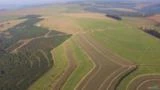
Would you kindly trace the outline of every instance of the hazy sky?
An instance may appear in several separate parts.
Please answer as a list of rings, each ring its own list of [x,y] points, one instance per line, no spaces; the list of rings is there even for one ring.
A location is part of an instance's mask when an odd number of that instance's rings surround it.
[[[28,4],[43,4],[43,3],[50,3],[50,2],[65,2],[65,1],[73,1],[73,0],[0,0],[0,7],[4,5],[28,5]],[[160,0],[115,0],[115,1],[160,1]],[[103,0],[103,1],[112,1],[112,0]],[[76,0],[74,0],[75,2]],[[90,0],[90,1],[92,1]],[[85,1],[85,0],[84,1]],[[87,1],[87,0],[86,0]],[[98,0],[97,1],[98,1]],[[114,0],[113,1],[114,1]]]
[[[46,3],[55,2],[59,2],[70,1],[68,0],[0,0],[0,5],[11,4],[37,4],[42,3],[40,4]]]

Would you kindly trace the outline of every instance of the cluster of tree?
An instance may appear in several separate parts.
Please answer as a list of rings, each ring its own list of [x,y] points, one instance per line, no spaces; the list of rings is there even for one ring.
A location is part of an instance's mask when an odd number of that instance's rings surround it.
[[[115,15],[111,15],[107,14],[106,16],[112,18],[116,20],[121,20],[123,19],[119,16]]]
[[[160,34],[156,29],[151,27],[149,28],[144,27],[140,27],[140,29],[147,33],[160,39]]]
[[[1,55],[0,60],[0,90],[26,90],[29,86],[30,85],[47,71],[52,67],[53,63],[53,61],[51,57],[50,53],[46,52],[43,53],[39,51],[35,52],[34,53],[28,50],[25,51],[16,53],[17,54],[9,54],[9,53],[5,55]],[[6,81],[8,82],[3,82]]]
[[[52,49],[56,47],[62,43],[71,36],[69,35],[60,36],[47,38],[41,38],[34,40],[27,45],[20,49],[17,53],[13,54],[9,53],[0,56],[0,90],[26,90],[29,86],[30,85],[47,71],[51,68],[54,64],[52,56],[50,52]],[[6,83],[4,81],[10,81]]]
[[[160,39],[160,33],[158,31],[154,30],[145,30],[146,34],[147,33]]]

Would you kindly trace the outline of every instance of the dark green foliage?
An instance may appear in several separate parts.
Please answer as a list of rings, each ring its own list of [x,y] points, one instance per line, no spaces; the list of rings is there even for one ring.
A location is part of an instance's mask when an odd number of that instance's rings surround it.
[[[115,15],[108,15],[108,14],[105,16],[112,18],[116,20],[121,20],[123,19],[119,16]]]
[[[147,33],[160,39],[160,33],[158,31],[154,30],[145,30],[146,34]]]
[[[118,90],[118,88],[120,84],[122,81],[123,80],[132,73],[138,69],[138,66],[136,66],[126,72],[125,74],[121,76],[115,86],[115,90]]]
[[[41,38],[34,40],[33,40],[26,46],[25,46],[21,49],[22,51],[26,49],[32,51],[33,52],[39,50],[49,51],[53,49],[55,47],[56,47],[66,40],[66,39],[70,37],[70,35],[67,35],[63,36],[58,36],[46,38]]]
[[[49,66],[48,67],[48,63],[44,55],[39,52],[33,53],[29,52],[25,53],[24,51],[23,53],[19,53],[11,55],[5,55],[0,58],[0,68],[2,69],[1,72],[0,85],[1,89],[8,90],[10,88],[12,88],[12,90],[24,90],[34,81],[45,72],[52,66],[52,63],[50,61],[51,65]],[[29,53],[33,55],[29,55],[27,53]],[[51,57],[49,60],[52,61]]]

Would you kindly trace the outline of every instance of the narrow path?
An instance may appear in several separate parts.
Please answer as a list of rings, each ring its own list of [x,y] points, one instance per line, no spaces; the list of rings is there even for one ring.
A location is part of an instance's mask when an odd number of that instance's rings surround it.
[[[21,40],[16,43],[21,43],[22,41],[22,44],[13,50],[12,49],[11,53],[17,53],[19,49],[20,49],[25,46],[33,40],[34,39],[28,39],[24,40]]]
[[[49,30],[44,36],[44,38],[46,38],[50,37],[49,34],[53,31]]]
[[[49,31],[44,35],[32,38],[23,40],[20,40],[16,43],[22,43],[22,44],[10,52],[12,53],[16,53],[22,48],[30,43],[31,41],[42,38],[50,38],[60,36],[66,36],[66,34],[58,34],[50,36],[49,35],[52,31],[51,30]]]

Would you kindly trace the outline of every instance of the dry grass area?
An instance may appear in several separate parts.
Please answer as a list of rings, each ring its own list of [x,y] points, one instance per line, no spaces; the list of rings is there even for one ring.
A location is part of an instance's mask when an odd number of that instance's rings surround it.
[[[120,11],[124,12],[122,11],[127,12],[138,12],[136,10],[124,8],[106,8],[109,10],[113,10]]]
[[[0,23],[0,32],[2,32],[8,30],[8,29],[13,27],[25,21],[25,19],[20,19],[22,20],[13,20],[7,21]]]
[[[23,16],[31,14],[31,15],[34,14],[39,14],[44,15],[45,14],[46,15],[54,13],[50,11],[52,10],[49,10],[53,8],[48,7],[34,7],[32,8],[28,8],[16,10],[11,11],[7,11],[0,13],[0,16],[7,16],[5,15],[10,16]],[[53,10],[54,10],[55,9],[53,9]]]
[[[148,18],[157,22],[160,23],[160,14],[159,14],[152,16],[148,17]]]
[[[58,14],[65,12],[69,11],[67,10],[70,9],[68,10],[74,9],[79,7],[79,6],[75,4],[76,5],[72,4],[68,5],[64,4],[57,4],[59,5],[55,4],[51,4],[53,5],[44,6],[46,5],[43,6],[39,6],[30,8],[24,8],[16,10],[8,11],[0,12],[0,16],[7,16],[5,15],[10,16],[18,16],[33,15],[33,14],[40,15],[51,15],[59,13]]]
[[[105,20],[116,21],[110,18],[107,18],[104,14],[92,13],[86,12],[82,12],[80,13],[63,13],[59,15],[56,15],[41,17],[45,20],[40,21],[42,22],[37,23],[37,25],[42,27],[49,28],[49,30],[55,30],[69,34],[76,34],[84,31],[82,29],[77,23],[77,19],[85,19],[83,18],[87,19],[87,18],[91,19],[89,18],[94,19],[104,20],[107,19]]]
[[[49,28],[51,30],[57,30],[61,32],[63,32],[69,34],[74,34],[80,31],[80,27],[76,24],[74,20],[70,18],[62,16],[47,16],[49,17],[44,17],[44,21],[43,19],[40,23],[39,21],[40,26],[47,28]]]
[[[101,19],[112,20],[114,19],[108,18],[104,15],[106,14],[95,13],[87,12],[83,12],[79,13],[65,13],[62,15],[76,18],[86,18],[97,19]]]

